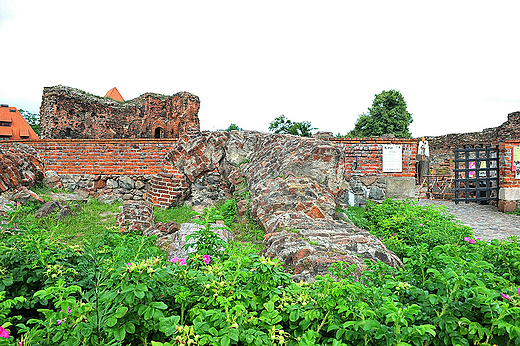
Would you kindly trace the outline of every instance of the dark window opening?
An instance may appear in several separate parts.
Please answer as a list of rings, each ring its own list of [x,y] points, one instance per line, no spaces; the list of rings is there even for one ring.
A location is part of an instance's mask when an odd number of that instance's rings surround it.
[[[16,110],[14,109],[9,109],[9,112],[16,112]]]
[[[0,126],[2,126],[11,127],[11,123],[9,122],[0,122]]]
[[[160,127],[159,127],[155,129],[154,138],[164,138],[164,129]]]
[[[71,137],[71,130],[72,132],[71,128],[67,128],[65,131],[65,136],[67,137]]]

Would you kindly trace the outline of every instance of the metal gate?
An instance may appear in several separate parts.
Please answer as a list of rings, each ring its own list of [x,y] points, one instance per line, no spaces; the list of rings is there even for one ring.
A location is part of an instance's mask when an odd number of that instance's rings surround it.
[[[493,200],[498,201],[499,180],[498,159],[498,146],[495,147],[454,149],[455,164],[454,175],[454,191],[455,195],[453,201],[457,204],[461,201],[467,202],[488,203]]]

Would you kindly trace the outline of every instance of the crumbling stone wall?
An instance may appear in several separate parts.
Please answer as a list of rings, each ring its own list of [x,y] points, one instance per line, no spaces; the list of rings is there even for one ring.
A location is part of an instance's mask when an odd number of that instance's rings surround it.
[[[277,161],[286,157],[293,157],[298,151],[297,147],[290,150],[282,149],[280,140],[287,137],[247,131],[229,133],[220,132],[212,133],[203,133],[199,136],[181,138],[172,151],[166,157],[160,172],[152,179],[147,199],[155,205],[165,207],[173,206],[183,202],[191,194],[192,184],[208,172],[218,172],[223,179],[228,179],[229,172],[243,160],[251,160],[250,156],[267,148],[280,159],[267,160],[265,164],[279,170]],[[365,199],[381,200],[388,194],[387,187],[390,180],[406,181],[414,187],[416,144],[414,140],[404,139],[384,139],[363,138],[359,139],[320,140],[320,144],[314,148],[314,152],[305,156],[303,166],[316,165],[311,172],[317,175],[321,174],[323,181],[327,180],[324,167],[332,164],[337,173],[342,175],[342,187],[333,189],[343,204],[359,205]],[[386,173],[382,171],[382,144],[400,144],[403,148],[402,172]],[[298,167],[293,163],[290,167],[297,167],[292,169],[284,167],[280,173],[287,178]],[[296,143],[314,143],[318,139],[297,137]],[[391,197],[413,197],[413,195],[397,196],[391,193]],[[341,153],[341,165],[335,156]],[[225,181],[219,181],[219,185],[226,185]],[[349,194],[353,194],[350,199],[354,203],[349,203]],[[264,172],[264,166],[259,170]],[[334,155],[329,152],[333,149]],[[242,141],[236,140],[243,137]]]
[[[466,147],[471,148],[479,147],[496,146],[503,142],[510,140],[520,139],[520,112],[508,113],[508,120],[498,127],[485,129],[481,132],[477,132],[457,134],[450,134],[439,136],[434,136],[426,137],[429,143],[430,149],[430,166],[433,174],[444,175],[452,175],[454,168],[454,162],[453,149]]]
[[[42,180],[43,178],[45,167],[42,159],[35,149],[25,144],[13,143],[8,143],[0,148],[0,193],[8,191],[12,192],[22,187],[30,187],[34,185],[37,180]]]
[[[382,261],[392,266],[402,266],[401,261],[374,236],[349,223],[338,220],[336,213],[337,199],[349,189],[351,176],[350,160],[344,148],[329,141],[288,135],[277,135],[246,131],[232,131],[231,133],[223,132],[202,133],[192,137],[182,137],[167,155],[161,172],[152,179],[147,200],[158,206],[180,205],[187,199],[194,184],[199,181],[201,176],[219,174],[219,183],[227,187],[229,191],[240,190],[245,186],[249,194],[247,199],[250,216],[258,221],[265,229],[267,234],[264,240],[266,255],[279,258],[297,275],[296,279],[306,280],[320,274],[324,274],[332,262],[343,261],[357,265],[358,275],[365,266],[364,260]],[[409,163],[397,174],[401,175],[413,170],[413,160],[409,157],[414,154],[414,149],[403,151],[404,161]],[[372,160],[373,171],[383,176],[393,174],[383,173],[381,157]],[[382,147],[381,143],[363,143],[372,145]]]
[[[119,102],[112,99],[92,95],[78,89],[59,85],[57,86],[44,88],[40,111],[41,119],[41,137],[59,139],[72,138],[95,139],[126,138],[177,138],[184,134],[192,134],[201,131],[198,116],[200,101],[198,97],[188,92],[182,92],[169,96],[151,93],[147,93],[129,101]]]
[[[42,163],[45,162],[45,184],[50,183],[51,187],[63,188],[69,191],[79,191],[84,194],[96,197],[102,195],[115,195],[124,200],[140,200],[144,199],[151,177],[161,171],[161,163],[176,141],[171,139],[116,139],[104,140],[82,139],[49,139],[34,141],[23,141],[23,146],[31,149]],[[5,141],[0,143],[0,150],[8,150],[15,142]]]

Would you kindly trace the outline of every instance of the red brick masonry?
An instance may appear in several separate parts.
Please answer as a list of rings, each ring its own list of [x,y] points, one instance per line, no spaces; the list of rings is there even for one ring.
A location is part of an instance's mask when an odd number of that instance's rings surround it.
[[[55,171],[59,174],[107,174],[130,175],[153,175],[160,172],[165,155],[173,148],[176,140],[172,139],[108,139],[104,140],[82,139],[48,139],[50,140],[26,141],[19,141],[35,148],[45,163],[45,169]],[[0,143],[3,148],[10,145],[13,141]]]

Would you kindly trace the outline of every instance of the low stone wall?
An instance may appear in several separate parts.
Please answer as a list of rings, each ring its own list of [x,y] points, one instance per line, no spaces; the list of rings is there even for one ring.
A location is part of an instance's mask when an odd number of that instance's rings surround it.
[[[152,175],[116,175],[72,174],[58,174],[52,171],[46,171],[46,180],[54,180],[53,177],[56,176],[61,183],[61,187],[69,191],[75,191],[77,190],[84,191],[85,195],[96,197],[103,195],[113,195],[117,196],[123,200],[142,200],[146,198],[146,195]]]

